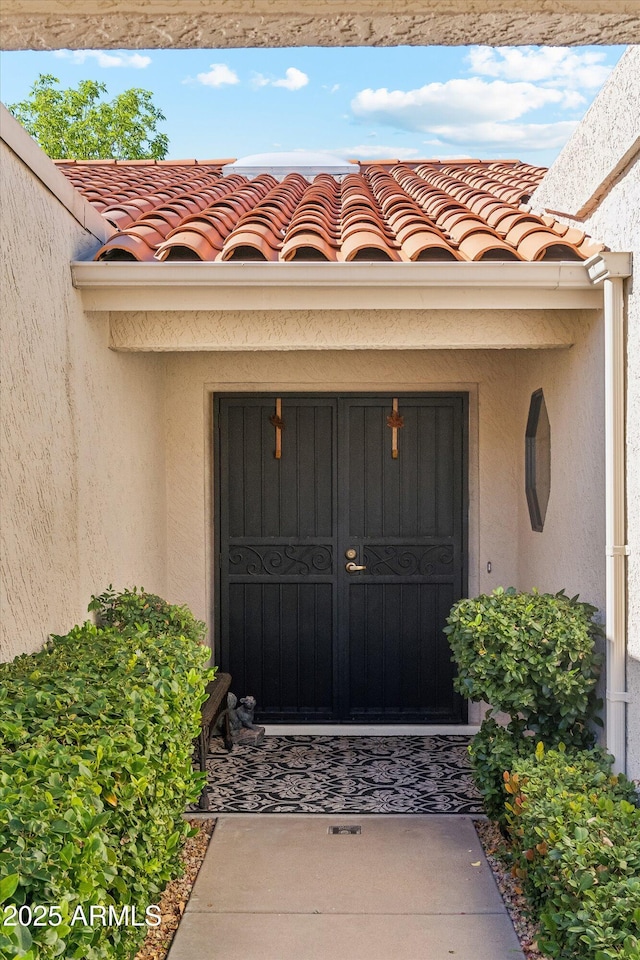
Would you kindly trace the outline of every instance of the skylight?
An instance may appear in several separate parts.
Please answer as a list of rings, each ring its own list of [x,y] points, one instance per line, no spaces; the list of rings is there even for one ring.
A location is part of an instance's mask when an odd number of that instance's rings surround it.
[[[251,178],[267,172],[279,180],[291,173],[298,173],[310,180],[322,172],[340,179],[350,173],[359,173],[359,165],[344,158],[323,152],[296,150],[296,151],[261,153],[246,156],[222,167],[223,175],[241,174]]]

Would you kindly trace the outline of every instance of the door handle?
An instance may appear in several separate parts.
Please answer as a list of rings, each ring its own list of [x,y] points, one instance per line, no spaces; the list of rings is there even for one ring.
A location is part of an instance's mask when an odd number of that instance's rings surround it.
[[[350,573],[355,573],[353,572],[361,571],[366,569],[366,565],[359,565],[354,562],[348,562],[345,566],[346,571]]]

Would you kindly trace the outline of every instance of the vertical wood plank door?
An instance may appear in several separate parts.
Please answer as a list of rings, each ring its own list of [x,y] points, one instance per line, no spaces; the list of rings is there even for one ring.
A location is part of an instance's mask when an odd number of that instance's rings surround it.
[[[466,590],[466,396],[462,394],[299,396],[223,396],[216,401],[217,444],[216,455],[218,577],[215,585],[220,666],[233,675],[233,689],[256,697],[262,722],[464,722],[465,702],[453,692],[453,664],[443,628],[450,607]]]

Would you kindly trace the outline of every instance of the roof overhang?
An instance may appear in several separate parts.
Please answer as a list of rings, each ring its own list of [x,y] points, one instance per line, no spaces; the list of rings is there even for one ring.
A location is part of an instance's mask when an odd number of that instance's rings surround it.
[[[296,5],[289,0],[182,0],[178,3],[161,0],[35,0],[3,0],[1,25],[4,49],[114,48],[203,48],[329,46],[377,46],[443,44],[536,44],[637,43],[638,31],[637,0],[511,0],[483,0],[406,0],[401,5],[393,0],[346,0],[342,3],[308,0]]]
[[[524,262],[387,263],[373,262],[329,263],[179,262],[149,263],[76,261],[71,265],[74,286],[81,291],[84,308],[91,311],[318,310],[547,309],[599,309],[602,304],[602,292],[592,284],[585,264],[577,262],[528,263]]]

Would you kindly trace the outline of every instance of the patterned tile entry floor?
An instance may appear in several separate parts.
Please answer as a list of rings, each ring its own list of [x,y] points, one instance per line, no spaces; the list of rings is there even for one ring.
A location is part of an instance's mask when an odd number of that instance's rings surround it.
[[[216,738],[211,743],[207,760],[209,809],[213,813],[231,813],[480,814],[484,811],[473,782],[467,752],[470,737],[457,735],[431,735],[427,736],[267,736],[260,746],[236,745],[231,753],[226,752],[221,741]]]

